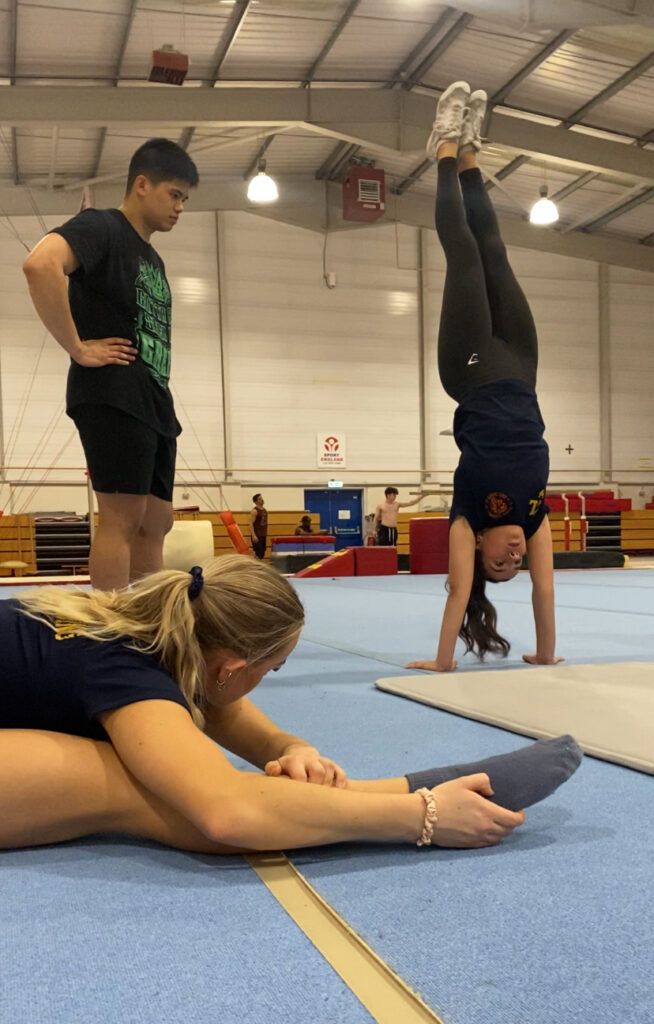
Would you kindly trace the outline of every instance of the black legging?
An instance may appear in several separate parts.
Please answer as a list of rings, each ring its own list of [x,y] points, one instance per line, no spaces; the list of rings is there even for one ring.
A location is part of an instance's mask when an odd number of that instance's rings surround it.
[[[436,229],[446,256],[447,269],[443,296],[438,347],[439,374],[445,391],[458,402],[479,386],[499,379],[519,379],[535,386],[538,357],[537,335],[532,315],[525,296],[511,269],[495,213],[478,168],[468,169],[457,176],[457,162],[453,157],[439,161],[436,203]]]

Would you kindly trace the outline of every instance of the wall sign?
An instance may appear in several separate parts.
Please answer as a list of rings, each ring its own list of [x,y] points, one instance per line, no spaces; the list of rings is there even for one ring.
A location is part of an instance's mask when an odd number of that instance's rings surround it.
[[[344,434],[317,433],[317,466],[323,468],[345,468],[346,464],[346,442]]]

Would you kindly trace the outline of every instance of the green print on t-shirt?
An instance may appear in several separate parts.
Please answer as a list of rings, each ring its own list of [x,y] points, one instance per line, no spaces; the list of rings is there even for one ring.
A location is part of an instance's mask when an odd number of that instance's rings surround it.
[[[171,300],[170,290],[163,274],[160,269],[141,258],[139,262],[139,272],[135,283],[137,312],[136,333],[140,355],[154,378],[162,387],[167,386],[170,373],[171,356],[170,348]]]

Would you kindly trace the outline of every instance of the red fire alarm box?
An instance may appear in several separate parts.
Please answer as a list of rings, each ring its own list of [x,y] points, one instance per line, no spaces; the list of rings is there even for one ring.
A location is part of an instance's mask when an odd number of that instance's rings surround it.
[[[385,207],[385,172],[381,169],[377,169],[358,165],[354,165],[348,169],[347,177],[343,183],[343,219],[361,222],[373,222],[383,215]]]

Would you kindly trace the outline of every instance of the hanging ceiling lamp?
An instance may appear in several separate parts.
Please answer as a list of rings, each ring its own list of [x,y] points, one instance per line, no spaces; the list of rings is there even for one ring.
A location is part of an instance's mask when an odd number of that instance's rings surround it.
[[[556,222],[559,218],[559,212],[554,202],[548,198],[548,190],[546,184],[540,187],[540,194],[541,198],[535,202],[531,209],[529,218],[531,223],[537,225],[548,225]]]
[[[278,188],[273,178],[265,173],[265,160],[261,160],[258,165],[257,173],[251,179],[248,185],[247,193],[247,197],[251,202],[260,203],[267,203],[275,201],[279,198]]]

